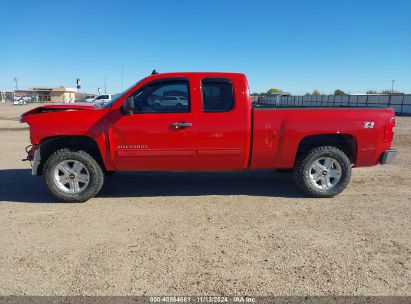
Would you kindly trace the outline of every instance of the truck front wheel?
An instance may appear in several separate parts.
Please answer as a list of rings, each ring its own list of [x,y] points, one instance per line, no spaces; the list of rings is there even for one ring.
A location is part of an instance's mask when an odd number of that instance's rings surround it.
[[[86,201],[97,194],[103,185],[104,179],[104,174],[101,167],[91,155],[84,151],[75,151],[65,148],[57,151],[50,155],[43,167],[43,177],[50,193],[59,200],[65,202],[82,202]]]
[[[346,154],[342,151],[335,147],[329,146],[320,146],[311,150],[297,159],[294,169],[294,179],[299,188],[308,196],[321,198],[328,197],[332,197],[342,192],[348,184],[351,176],[351,164]]]

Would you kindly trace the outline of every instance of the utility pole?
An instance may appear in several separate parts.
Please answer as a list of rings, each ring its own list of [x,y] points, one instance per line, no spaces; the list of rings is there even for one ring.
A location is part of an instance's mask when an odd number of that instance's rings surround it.
[[[107,93],[106,90],[106,78],[104,78],[104,93],[106,94]]]
[[[15,89],[17,92],[18,88],[18,81],[21,79],[19,79],[15,76],[13,80],[14,82],[15,80]]]
[[[394,84],[395,80],[392,80],[392,85],[391,94],[395,93],[394,92]]]

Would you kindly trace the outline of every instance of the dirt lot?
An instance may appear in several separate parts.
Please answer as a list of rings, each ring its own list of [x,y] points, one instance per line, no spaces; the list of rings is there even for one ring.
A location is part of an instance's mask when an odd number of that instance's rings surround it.
[[[411,118],[398,117],[395,146],[400,150],[395,164],[354,170],[350,185],[341,195],[332,199],[311,199],[302,197],[291,181],[290,175],[268,171],[233,173],[122,173],[108,178],[102,191],[97,197],[83,204],[64,204],[54,202],[48,194],[40,177],[30,177],[29,163],[19,161],[24,157],[24,147],[29,144],[28,126],[19,124],[17,117],[31,106],[0,105],[0,294],[39,295],[206,295],[214,294],[283,295],[321,295],[328,294],[351,295],[411,295],[410,279],[411,231]]]

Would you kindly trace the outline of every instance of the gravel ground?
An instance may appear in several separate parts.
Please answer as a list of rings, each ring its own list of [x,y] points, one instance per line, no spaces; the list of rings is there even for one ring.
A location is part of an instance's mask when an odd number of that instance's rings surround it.
[[[0,295],[239,295],[411,295],[410,280],[411,226],[411,117],[398,117],[395,145],[399,150],[398,158],[393,165],[354,169],[350,185],[343,193],[332,199],[312,199],[303,197],[296,189],[289,174],[270,171],[215,173],[122,173],[108,177],[101,194],[84,204],[65,204],[53,202],[40,178],[30,176],[29,163],[19,161],[25,156],[24,149],[29,143],[27,125],[18,124],[17,117],[31,106],[16,106],[0,104]]]

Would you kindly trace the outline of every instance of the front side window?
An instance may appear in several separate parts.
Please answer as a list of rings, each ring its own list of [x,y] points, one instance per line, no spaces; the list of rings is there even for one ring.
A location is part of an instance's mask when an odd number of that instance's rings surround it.
[[[186,113],[190,112],[189,89],[189,82],[186,80],[179,80],[175,81],[169,81],[150,84],[146,86],[132,95],[134,102],[134,113]]]
[[[223,78],[207,78],[202,80],[202,87],[203,109],[204,112],[226,112],[231,110],[234,106],[234,95],[232,82],[230,80]]]

